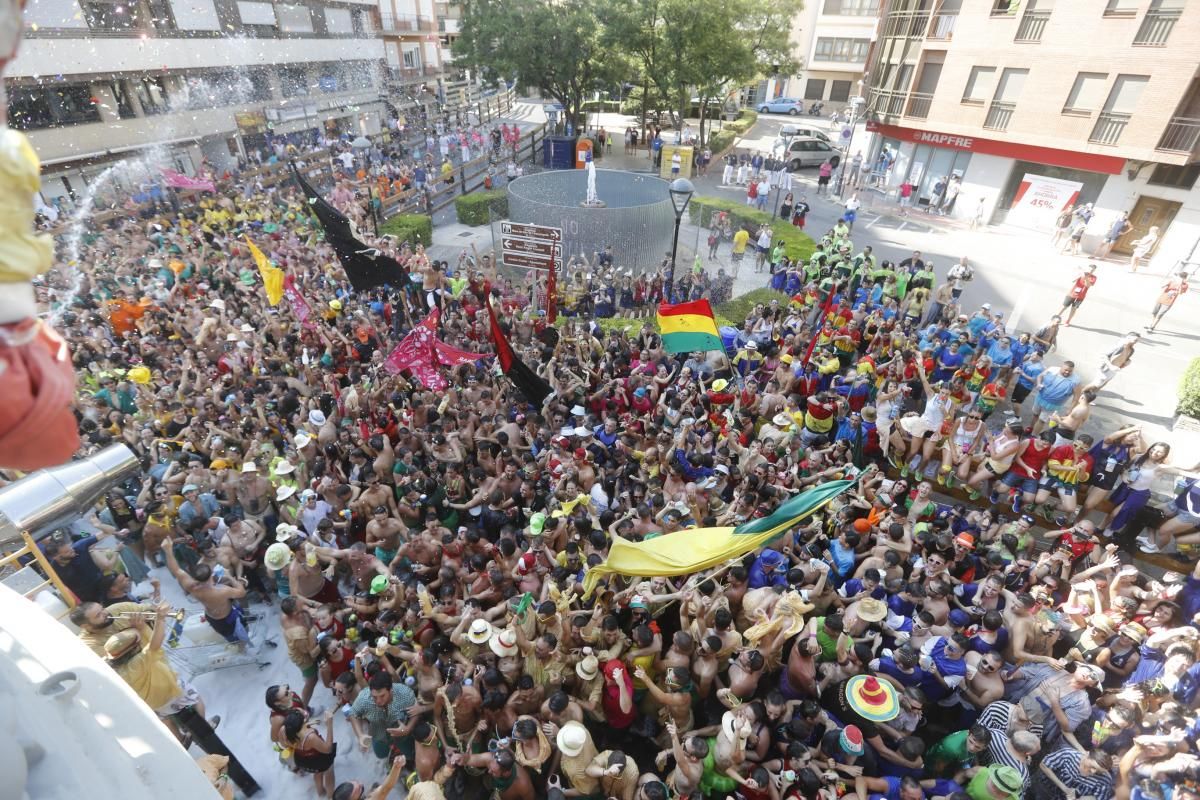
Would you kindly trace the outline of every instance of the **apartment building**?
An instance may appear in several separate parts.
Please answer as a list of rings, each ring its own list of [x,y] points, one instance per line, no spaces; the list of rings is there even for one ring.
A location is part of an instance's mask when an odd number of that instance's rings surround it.
[[[408,83],[419,83],[436,79],[452,60],[450,44],[458,33],[461,16],[458,5],[434,0],[378,0],[386,59],[393,80]]]
[[[383,40],[379,37],[379,10],[374,0],[294,0],[289,3],[264,0],[29,0],[25,10],[25,35],[17,57],[5,71],[10,126],[26,132],[43,163],[43,193],[46,201],[61,195],[76,196],[110,165],[150,147],[165,147],[176,170],[193,175],[203,159],[219,170],[266,143],[266,135],[356,135],[376,133],[386,123]]]
[[[824,102],[826,112],[846,107],[850,98],[859,94],[870,49],[880,11],[881,0],[809,0],[793,22],[792,35],[796,55],[802,61],[802,70],[796,75],[771,85],[769,96],[783,95],[805,100],[808,107],[817,101]]]
[[[1121,238],[1114,252],[1129,254],[1132,242],[1157,226],[1160,236],[1153,260],[1163,269],[1200,256],[1200,191],[1195,187],[1200,174],[1200,3],[1178,0],[885,0],[869,68],[868,129],[874,132],[870,160],[880,190],[893,191],[906,179],[914,184],[919,207],[938,202],[935,185],[957,175],[962,187],[952,215],[1049,231],[1066,203],[1093,203],[1096,211],[1084,244],[1097,244],[1119,212],[1129,212],[1133,230]]]

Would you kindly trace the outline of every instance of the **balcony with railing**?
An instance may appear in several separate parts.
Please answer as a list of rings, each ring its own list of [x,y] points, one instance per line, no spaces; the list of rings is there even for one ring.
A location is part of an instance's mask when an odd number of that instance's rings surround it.
[[[433,19],[416,15],[404,15],[380,14],[379,34],[396,34],[430,32],[435,32],[436,25]]]
[[[1158,150],[1187,153],[1192,153],[1200,149],[1200,118],[1174,117],[1169,122],[1156,146]]]
[[[404,83],[417,81],[440,74],[440,70],[436,67],[426,65],[413,67],[390,67],[388,72],[390,80],[395,83]]]
[[[1166,9],[1148,9],[1132,44],[1138,46],[1165,46],[1172,31],[1182,12],[1180,8]]]
[[[1002,131],[1006,130],[1011,120],[1015,110],[1015,103],[1000,101],[993,101],[988,108],[983,127],[987,129]]]
[[[1014,42],[1023,43],[1033,43],[1040,42],[1051,15],[1051,10],[1030,9],[1024,13],[1019,23],[1017,31],[1014,37]]]
[[[907,93],[899,91],[871,89],[869,100],[869,109],[879,116],[890,116],[894,117],[902,115],[906,103]]]
[[[1114,145],[1118,143],[1132,115],[1126,113],[1102,112],[1098,115],[1097,121],[1089,137],[1089,142],[1104,145]]]
[[[928,11],[896,11],[888,14],[884,17],[881,29],[881,35],[885,38],[921,38],[925,36],[931,15]]]
[[[933,93],[913,92],[909,94],[905,108],[904,115],[911,118],[918,119],[927,119],[933,98]]]
[[[889,90],[871,90],[870,97],[869,110],[880,117],[905,117],[913,119],[923,120],[928,118],[934,95],[930,93]]]
[[[926,41],[935,43],[951,41],[958,16],[957,12],[950,13],[938,12],[931,15],[926,35]]]

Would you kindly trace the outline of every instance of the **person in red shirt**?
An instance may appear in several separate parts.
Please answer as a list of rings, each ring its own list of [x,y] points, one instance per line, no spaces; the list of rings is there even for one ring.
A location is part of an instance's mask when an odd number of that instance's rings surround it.
[[[718,407],[732,405],[736,399],[736,394],[727,390],[729,387],[729,381],[722,378],[714,380],[709,391],[707,393],[707,397],[711,404]]]
[[[1045,469],[1045,474],[1034,502],[1042,507],[1042,515],[1049,519],[1047,503],[1052,493],[1057,493],[1060,503],[1061,511],[1068,515],[1075,513],[1077,506],[1077,487],[1089,480],[1093,467],[1093,458],[1088,452],[1093,442],[1092,436],[1080,433],[1073,441],[1053,448],[1048,453]],[[1059,524],[1065,524],[1067,517],[1061,515],[1054,520]]]
[[[1019,451],[1015,461],[1002,480],[1003,485],[1009,487],[1012,495],[1012,507],[1015,514],[1022,514],[1023,503],[1031,503],[1035,500],[1044,468],[1048,460],[1055,434],[1048,430],[1026,442],[1023,449]],[[993,490],[989,499],[995,504],[999,501],[998,487]]]
[[[1059,544],[1070,548],[1073,560],[1083,559],[1095,549],[1097,541],[1094,523],[1087,520],[1083,520],[1069,528],[1065,528],[1055,531],[1048,531],[1043,535],[1050,539],[1059,539]]]
[[[607,726],[615,730],[625,730],[632,724],[638,713],[633,697],[633,682],[626,665],[621,660],[613,659],[603,665],[604,683],[602,698],[602,705]]]
[[[1155,331],[1158,324],[1179,297],[1187,292],[1189,288],[1186,274],[1182,274],[1172,277],[1162,288],[1161,293],[1157,299],[1152,310],[1152,321],[1150,325],[1146,326],[1146,330],[1150,332]]]
[[[1069,326],[1091,287],[1095,284],[1097,279],[1096,275],[1097,265],[1093,263],[1088,266],[1075,280],[1064,299],[1062,307],[1064,311],[1070,309],[1067,318],[1063,324]]]

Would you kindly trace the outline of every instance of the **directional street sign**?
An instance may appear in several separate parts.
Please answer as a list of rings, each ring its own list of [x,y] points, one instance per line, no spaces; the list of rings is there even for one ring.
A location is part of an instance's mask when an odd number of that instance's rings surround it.
[[[502,241],[502,248],[505,253],[524,253],[540,255],[548,259],[553,258],[561,261],[562,253],[562,246],[553,242],[509,236],[503,236]]]
[[[501,250],[504,263],[513,266],[547,270],[561,268],[562,253],[562,228],[520,223],[501,222]]]
[[[556,262],[552,259],[544,256],[522,253],[512,253],[506,252],[504,256],[505,263],[511,266],[531,268],[539,270],[548,271],[556,266]]]
[[[501,236],[516,236],[537,239],[545,239],[555,242],[560,242],[562,237],[562,229],[553,227],[529,224],[501,222]]]

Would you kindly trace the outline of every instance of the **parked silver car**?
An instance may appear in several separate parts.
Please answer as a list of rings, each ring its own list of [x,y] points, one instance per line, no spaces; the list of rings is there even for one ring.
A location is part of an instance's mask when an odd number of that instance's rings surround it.
[[[788,171],[795,171],[805,167],[818,166],[836,155],[841,156],[840,151],[833,147],[826,141],[810,137],[797,137],[788,142],[785,149],[777,152],[777,157],[786,160]]]

